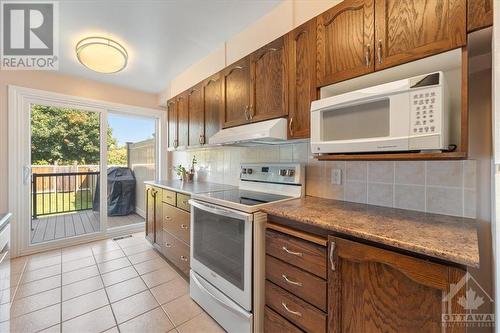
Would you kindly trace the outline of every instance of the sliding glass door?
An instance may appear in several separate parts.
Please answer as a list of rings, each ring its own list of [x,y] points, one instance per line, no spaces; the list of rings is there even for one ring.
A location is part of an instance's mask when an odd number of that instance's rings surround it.
[[[30,107],[30,141],[31,149],[29,166],[31,175],[31,196],[30,244],[36,244],[61,240],[101,232],[100,201],[100,181],[103,162],[101,158],[102,144],[105,140],[101,138],[103,112],[96,110],[82,109],[77,107],[32,103]]]

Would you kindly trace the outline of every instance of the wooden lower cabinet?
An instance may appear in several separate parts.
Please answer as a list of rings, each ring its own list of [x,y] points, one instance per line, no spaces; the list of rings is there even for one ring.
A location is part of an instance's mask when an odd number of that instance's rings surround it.
[[[329,245],[331,256],[329,261],[330,265],[328,272],[328,319],[328,332],[335,332],[445,332],[464,332],[465,328],[455,327],[443,329],[441,316],[446,313],[447,307],[442,298],[450,291],[450,286],[457,283],[466,273],[457,268],[435,263],[390,251],[336,237],[329,236]],[[453,313],[459,313],[464,309],[452,303]],[[455,295],[453,303],[461,296]]]
[[[159,211],[160,207],[162,190],[153,186],[147,185],[145,190],[146,204],[146,213],[145,234],[147,239],[152,243],[157,243],[157,230],[158,220],[160,217]]]
[[[454,285],[458,285],[467,272],[459,268],[442,263],[437,263],[394,251],[334,236],[322,237],[268,222],[266,234],[266,267],[264,329],[266,333],[297,332],[349,333],[370,332],[417,332],[465,332],[465,328],[458,326],[443,326],[442,319],[450,310],[454,314],[465,314],[464,308],[458,304],[458,300],[465,295],[465,288],[449,293]],[[454,294],[449,304],[445,301],[447,294]],[[289,253],[298,258],[294,260],[281,253]],[[325,265],[327,275],[325,280],[321,277]],[[324,266],[314,273],[313,266]],[[311,253],[324,253],[329,254],[312,256]]]

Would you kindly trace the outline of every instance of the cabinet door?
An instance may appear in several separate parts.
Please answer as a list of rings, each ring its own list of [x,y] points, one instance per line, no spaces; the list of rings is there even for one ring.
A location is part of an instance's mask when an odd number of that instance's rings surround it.
[[[375,0],[375,39],[376,55],[375,66],[376,70],[393,66],[466,45],[466,8],[465,0]]]
[[[226,68],[223,73],[223,114],[224,118],[223,121],[224,127],[228,127],[240,125],[249,122],[250,91],[250,75],[249,58],[247,57]]]
[[[150,186],[146,186],[146,229],[145,234],[146,232],[146,238],[151,242],[155,241],[154,237],[155,225],[155,196],[156,190]]]
[[[153,188],[155,189],[154,200],[154,210],[155,210],[153,226],[154,234],[153,242],[159,246],[160,248],[162,245],[162,239],[163,241],[162,233],[163,235],[162,228],[162,193],[162,189],[160,188]]]
[[[467,0],[467,31],[470,32],[486,27],[493,25],[493,0]]]
[[[178,125],[177,127],[178,131],[177,133],[178,147],[184,147],[188,146],[189,142],[189,126],[188,122],[189,120],[188,99],[187,92],[183,92],[177,99],[177,113]]]
[[[317,17],[317,77],[319,86],[324,86],[329,84],[365,74],[374,71],[373,59],[374,29],[374,17],[373,0],[346,0]]]
[[[316,77],[316,20],[314,19],[289,32],[287,36],[287,40],[289,55],[289,98],[288,121],[288,139],[310,138],[310,111],[311,101],[317,99],[317,93],[315,75]]]
[[[203,97],[203,88],[202,83],[190,89],[188,95],[188,100],[189,126],[189,146],[194,146],[201,145],[203,142],[204,132],[205,128],[204,124],[205,120],[204,118]]]
[[[466,273],[456,268],[430,262],[394,252],[330,236],[329,240],[330,252],[330,266],[328,272],[328,321],[328,332],[417,332],[443,332],[442,317],[448,310],[448,304],[443,303],[444,296],[448,294],[453,284],[457,284]],[[465,313],[463,308],[456,303],[460,297],[465,295],[463,287],[452,299],[451,311],[458,314]],[[461,332],[461,327],[453,327],[445,331]]]
[[[218,74],[212,77],[205,82],[203,87],[205,118],[205,134],[203,139],[203,143],[208,143],[208,139],[216,133],[221,129],[221,111],[222,107],[221,88],[221,76]]]
[[[288,114],[288,75],[287,71],[288,63],[287,64],[288,55],[285,48],[284,38],[282,37],[251,54],[251,67],[252,89],[250,109],[250,119],[253,121],[260,121],[284,116]]]
[[[168,147],[171,148],[176,148],[178,144],[177,143],[177,104],[175,99],[171,99],[173,100],[168,101],[167,105],[168,119]]]

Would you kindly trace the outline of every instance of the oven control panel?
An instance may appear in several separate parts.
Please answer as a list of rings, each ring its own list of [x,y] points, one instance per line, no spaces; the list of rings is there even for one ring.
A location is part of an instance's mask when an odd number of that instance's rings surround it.
[[[303,168],[300,163],[275,163],[271,164],[247,163],[240,165],[240,180],[245,181],[250,181],[268,183],[299,184],[302,184]]]

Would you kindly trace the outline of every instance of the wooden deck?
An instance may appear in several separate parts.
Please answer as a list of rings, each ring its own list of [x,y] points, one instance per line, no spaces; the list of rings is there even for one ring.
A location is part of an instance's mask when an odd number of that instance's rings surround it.
[[[85,234],[97,232],[100,228],[99,213],[88,210],[75,212],[64,214],[41,217],[33,221],[33,229],[31,235],[31,242],[32,244]],[[144,222],[144,218],[136,214],[131,214],[127,216],[120,216],[108,217],[108,228]]]

